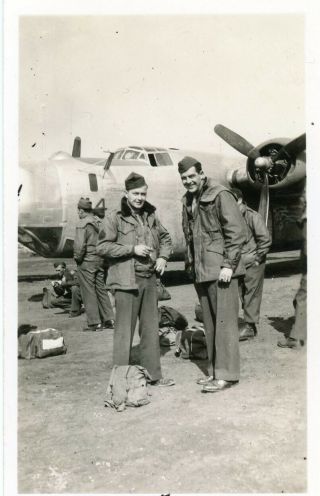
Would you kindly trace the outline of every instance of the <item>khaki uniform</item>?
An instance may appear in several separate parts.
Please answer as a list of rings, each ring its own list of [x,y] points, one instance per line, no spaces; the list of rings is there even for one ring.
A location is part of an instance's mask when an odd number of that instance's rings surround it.
[[[157,291],[155,271],[155,260],[160,257],[167,259],[171,256],[172,248],[171,238],[166,230],[161,224],[155,214],[155,208],[146,201],[139,217],[132,212],[125,197],[121,203],[121,210],[112,213],[106,217],[100,230],[97,246],[97,253],[106,260],[109,266],[107,278],[107,287],[115,290],[116,316],[113,357],[114,365],[128,365],[130,361],[133,338],[138,316],[139,318],[140,352],[140,364],[147,369],[151,377],[154,381],[162,378],[160,362],[160,351],[158,327]],[[143,244],[153,247],[153,251],[150,257],[137,257],[134,253],[134,245]]]
[[[246,205],[242,203],[240,209],[246,224],[246,241],[242,249],[242,258],[246,267],[246,272],[243,278],[240,279],[239,290],[243,308],[245,322],[251,324],[256,324],[259,322],[264,280],[265,264],[266,257],[271,245],[271,237],[262,217],[259,213],[253,210]]]
[[[96,245],[98,237],[99,227],[100,222],[91,213],[84,218],[82,218],[76,228],[76,233],[74,243],[74,258],[78,267],[78,277],[83,301],[87,317],[88,325],[93,326],[114,319],[114,315],[108,292],[105,285],[105,273],[103,261],[96,253]]]
[[[300,259],[302,275],[300,281],[300,285],[294,300],[295,314],[295,321],[292,329],[290,333],[290,337],[302,341],[306,341],[307,337],[307,229],[306,208],[306,204],[300,222],[300,226],[302,230],[303,239],[301,252]]]
[[[208,373],[216,379],[231,381],[239,381],[240,369],[238,327],[238,277],[244,275],[245,268],[241,260],[241,249],[245,239],[245,225],[233,194],[222,186],[215,184],[211,179],[207,179],[195,202],[192,194],[188,192],[183,196],[183,228],[187,244],[186,261],[186,269],[192,276],[202,309],[208,352]],[[230,285],[218,281],[220,272],[223,267],[230,268],[234,271]]]

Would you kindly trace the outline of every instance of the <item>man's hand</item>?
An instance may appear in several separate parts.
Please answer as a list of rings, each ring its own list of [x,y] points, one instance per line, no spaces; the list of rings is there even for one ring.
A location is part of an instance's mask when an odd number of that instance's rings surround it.
[[[152,248],[142,244],[140,245],[136,245],[134,248],[134,252],[137,256],[146,257],[153,251]]]
[[[161,275],[163,274],[166,266],[167,261],[163,258],[158,258],[156,261],[155,270]]]
[[[231,280],[233,272],[233,270],[229,268],[222,268],[219,275],[219,281],[226,283],[229,283]]]

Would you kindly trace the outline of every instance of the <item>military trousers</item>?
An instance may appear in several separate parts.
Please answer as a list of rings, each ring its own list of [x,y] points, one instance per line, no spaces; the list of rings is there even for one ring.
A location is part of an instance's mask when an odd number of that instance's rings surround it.
[[[82,264],[78,265],[77,274],[84,306],[86,312],[88,325],[96,325],[114,319],[114,315],[108,292],[105,285],[105,273],[100,261],[93,261],[91,262],[82,262]]]
[[[208,374],[213,376],[216,379],[221,379],[229,381],[238,381],[240,376],[240,365],[239,342],[238,319],[239,304],[238,289],[238,279],[234,277],[229,284],[222,283],[218,281],[199,283],[195,283],[195,287],[202,308],[208,355]]]
[[[138,318],[139,318],[140,354],[140,365],[148,371],[153,381],[162,378],[160,359],[159,328],[156,276],[147,277],[140,277],[136,275],[136,281],[138,286],[138,290],[127,291],[121,290],[115,290],[116,318],[114,336],[113,359],[114,365],[129,365],[134,334]]]
[[[78,314],[81,312],[82,300],[81,291],[79,285],[75,285],[71,287],[71,293],[72,295],[71,300],[71,304],[70,313],[73,314]]]
[[[257,265],[252,265],[246,269],[246,274],[239,279],[239,295],[242,303],[244,319],[246,323],[256,324],[259,322],[264,280],[265,263]]]
[[[61,296],[57,296],[52,289],[48,289],[46,295],[44,296],[43,303],[44,308],[55,308],[70,309],[71,313],[80,313],[82,301],[82,299],[80,290],[80,286],[75,285],[71,287],[71,299],[69,295]]]
[[[307,273],[303,273],[301,278],[300,285],[294,300],[295,312],[295,321],[292,329],[290,333],[290,337],[299,340],[305,341],[307,337],[307,277]]]

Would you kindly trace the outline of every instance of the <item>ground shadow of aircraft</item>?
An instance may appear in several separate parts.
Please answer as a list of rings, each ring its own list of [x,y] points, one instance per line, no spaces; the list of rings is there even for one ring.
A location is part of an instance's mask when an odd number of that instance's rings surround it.
[[[215,132],[242,155],[233,158],[218,154],[168,148],[133,146],[121,148],[109,154],[108,159],[81,158],[81,140],[77,137],[74,142],[72,155],[59,151],[49,159],[39,162],[21,163],[19,185],[19,214],[18,241],[36,253],[46,257],[70,257],[73,253],[73,243],[77,218],[77,201],[82,196],[90,196],[96,214],[102,217],[109,211],[119,206],[124,187],[124,181],[130,172],[135,171],[144,175],[149,186],[148,200],[156,205],[160,219],[173,237],[173,260],[182,260],[184,256],[184,239],[181,226],[181,198],[185,191],[180,181],[177,164],[185,155],[191,155],[202,163],[205,174],[227,187],[235,186],[241,189],[249,206],[260,211],[264,218],[272,235],[274,250],[295,249],[299,247],[301,234],[296,221],[300,218],[302,207],[300,199],[305,184],[306,166],[306,134],[292,140],[285,138],[275,138],[254,146],[242,137],[219,123],[215,128]]]

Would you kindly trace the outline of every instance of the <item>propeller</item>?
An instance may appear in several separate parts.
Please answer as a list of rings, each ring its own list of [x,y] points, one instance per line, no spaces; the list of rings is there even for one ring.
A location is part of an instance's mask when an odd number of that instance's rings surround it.
[[[268,220],[269,206],[269,184],[268,175],[265,171],[264,174],[264,180],[260,193],[260,197],[258,211],[264,220],[266,225],[267,225]]]
[[[306,149],[306,133],[304,133],[291,141],[286,145],[281,148],[275,157],[272,157],[272,160],[274,163],[280,160],[286,159],[289,158],[289,159],[294,158]]]
[[[254,159],[260,157],[259,151],[250,143],[245,139],[233,131],[220,124],[219,124],[214,127],[214,131],[226,142],[232,147],[238,151],[242,154],[246,156]]]
[[[305,133],[292,140],[277,151],[269,156],[261,156],[259,150],[244,138],[221,124],[217,124],[214,129],[215,133],[219,136],[232,147],[241,153],[254,161],[253,167],[258,174],[259,178],[262,183],[260,194],[259,206],[258,210],[267,224],[269,205],[269,173],[274,182],[282,178],[284,173],[289,169],[291,161],[295,160],[296,156],[306,148],[306,135]]]
[[[80,158],[81,154],[81,138],[77,136],[76,138],[75,136],[73,147],[72,153],[72,157],[76,158]]]

